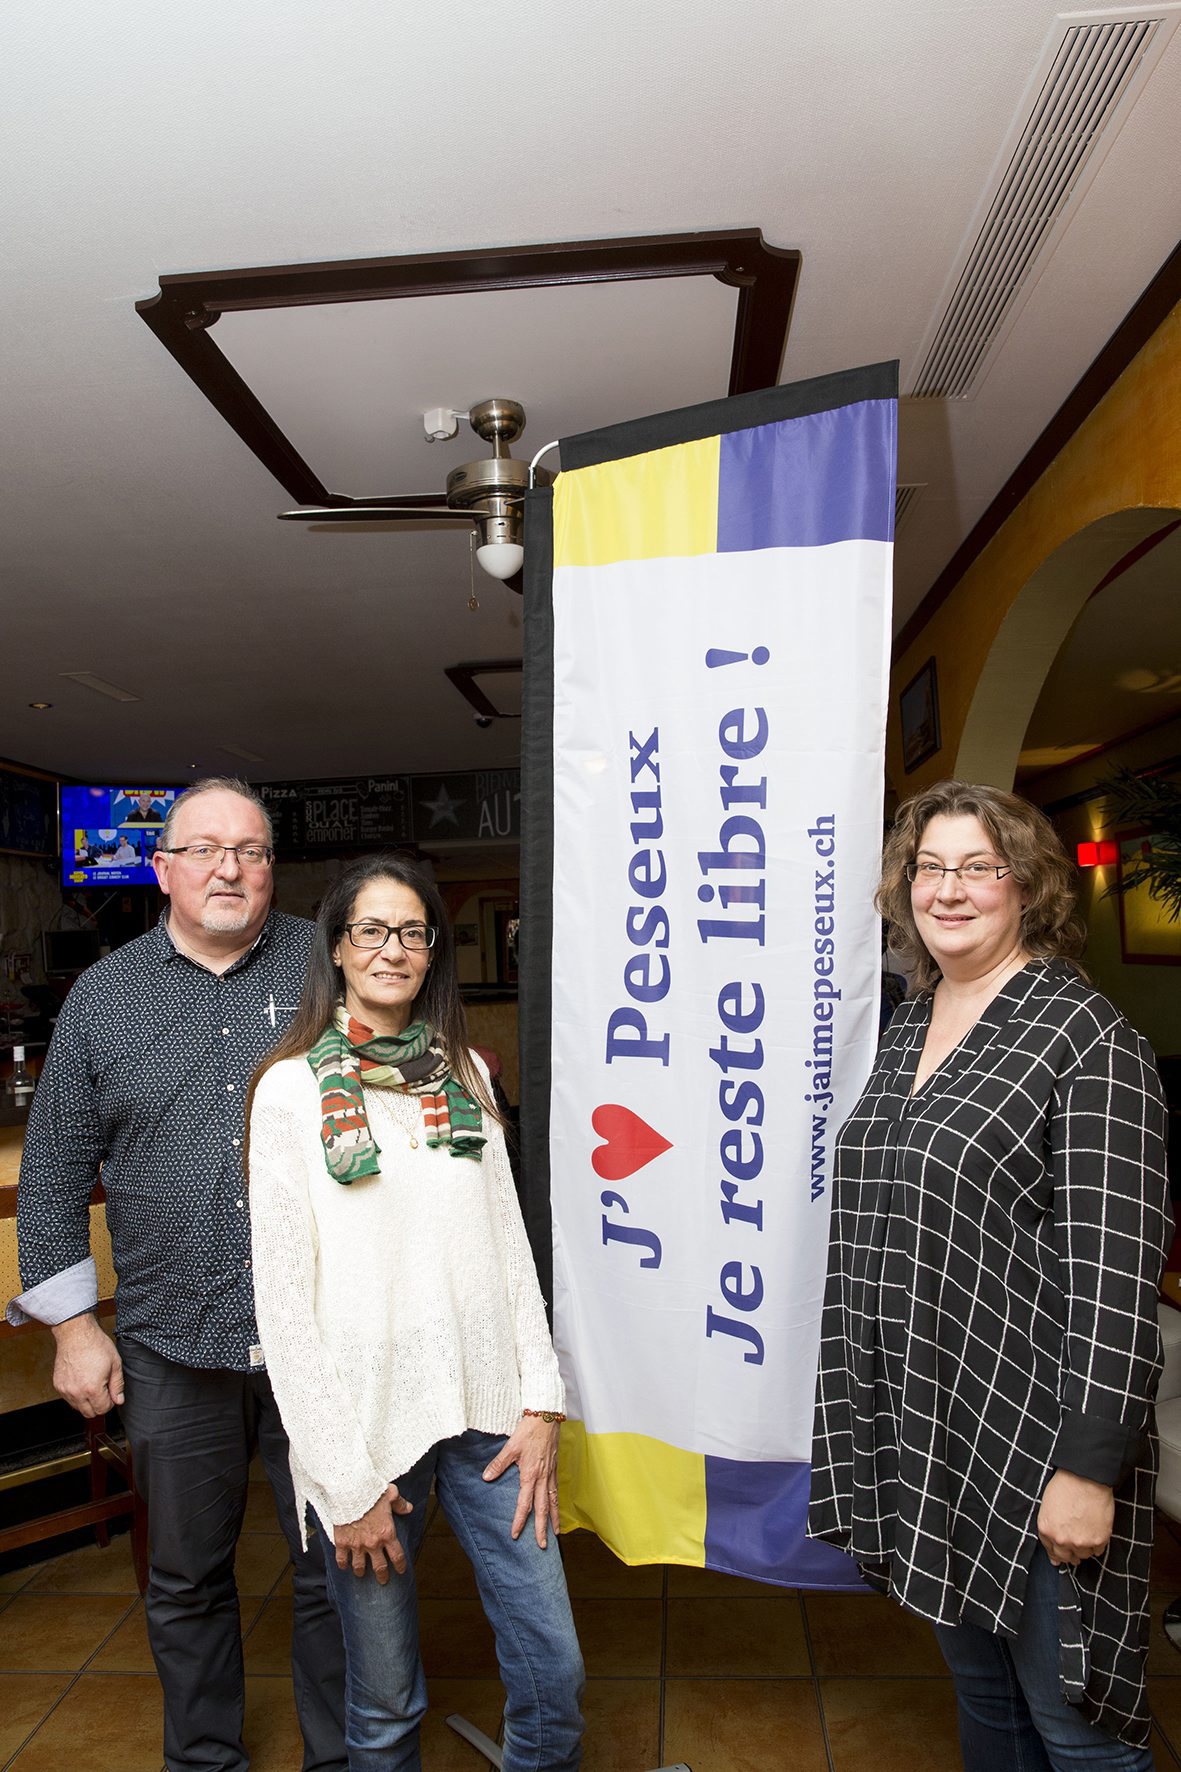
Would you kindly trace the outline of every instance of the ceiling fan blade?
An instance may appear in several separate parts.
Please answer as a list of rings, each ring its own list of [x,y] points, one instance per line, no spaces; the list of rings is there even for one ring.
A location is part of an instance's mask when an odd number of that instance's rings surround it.
[[[346,524],[350,523],[383,524],[434,522],[470,525],[478,514],[459,510],[438,503],[415,506],[377,504],[321,507],[306,507],[277,513],[279,521]]]
[[[356,505],[377,505],[394,508],[417,508],[441,506],[446,503],[446,494],[436,493],[431,494],[379,495],[352,498],[350,502]]]

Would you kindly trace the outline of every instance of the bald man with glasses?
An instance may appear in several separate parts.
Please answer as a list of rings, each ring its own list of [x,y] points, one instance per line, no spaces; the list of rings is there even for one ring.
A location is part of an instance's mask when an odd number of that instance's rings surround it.
[[[148,1632],[165,1698],[165,1758],[169,1772],[245,1772],[244,1683],[234,1556],[245,1511],[249,1463],[256,1449],[262,1458],[294,1563],[293,1677],[304,1743],[303,1772],[345,1772],[342,1639],[326,1590],[319,1541],[302,1550],[282,1427],[267,1378],[254,1313],[249,1212],[242,1165],[246,1092],[252,1072],[282,1034],[298,1001],[311,944],[312,924],[273,910],[272,831],[265,805],[247,784],[225,777],[197,782],[171,806],[152,861],[167,905],[158,925],[82,974],[63,1007],[30,1114],[18,1193],[18,1239],[23,1293],[8,1306],[9,1321],[38,1320],[52,1327],[58,1345],[53,1381],[62,1396],[87,1417],[119,1406],[148,1512],[150,1572],[145,1604]],[[101,1168],[117,1280],[115,1341],[97,1323],[97,1275],[89,1247],[88,1200]]]

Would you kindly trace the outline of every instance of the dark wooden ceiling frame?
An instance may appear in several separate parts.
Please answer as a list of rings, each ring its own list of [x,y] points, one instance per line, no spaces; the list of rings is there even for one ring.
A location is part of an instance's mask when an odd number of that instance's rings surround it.
[[[401,509],[438,503],[437,495],[400,497],[349,495],[329,490],[209,336],[220,314],[332,303],[691,276],[712,276],[739,291],[728,390],[732,396],[777,384],[802,260],[799,252],[766,245],[758,228],[714,232],[546,244],[423,255],[166,275],[160,278],[160,292],[137,303],[135,309],[230,426],[298,504],[341,506],[378,504]]]
[[[1178,244],[971,531],[958,548],[894,640],[894,660],[901,657],[1014,511],[1181,299],[1181,248]]]
[[[519,719],[521,714],[507,713],[498,708],[476,681],[476,677],[506,674],[520,675],[523,669],[523,659],[514,658],[461,664],[446,668],[445,675],[472,707],[478,719],[488,721],[495,719]]]

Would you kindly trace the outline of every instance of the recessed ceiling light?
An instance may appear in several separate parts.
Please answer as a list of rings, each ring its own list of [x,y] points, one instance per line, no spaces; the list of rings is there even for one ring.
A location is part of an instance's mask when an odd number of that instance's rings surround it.
[[[139,701],[140,697],[89,672],[79,671],[60,673],[63,677],[67,678],[119,702],[129,703]]]
[[[53,704],[47,701],[33,701],[27,705],[32,709],[43,711],[52,708]]]

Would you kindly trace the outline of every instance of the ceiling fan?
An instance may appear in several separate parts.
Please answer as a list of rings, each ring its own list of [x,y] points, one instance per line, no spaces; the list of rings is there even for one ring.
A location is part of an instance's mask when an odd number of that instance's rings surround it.
[[[473,526],[479,538],[475,556],[483,569],[518,593],[522,591],[522,563],[523,497],[530,484],[529,464],[512,457],[509,446],[525,429],[526,415],[522,405],[506,399],[488,399],[473,406],[467,416],[474,433],[492,446],[492,456],[461,465],[448,473],[445,493],[368,498],[363,501],[341,498],[329,506],[299,508],[279,513],[280,520],[324,524],[411,524],[424,522]],[[533,484],[551,484],[554,475],[536,467]]]

